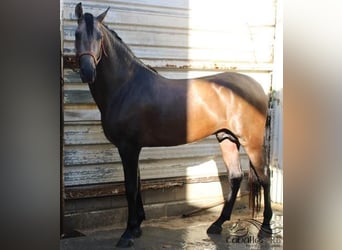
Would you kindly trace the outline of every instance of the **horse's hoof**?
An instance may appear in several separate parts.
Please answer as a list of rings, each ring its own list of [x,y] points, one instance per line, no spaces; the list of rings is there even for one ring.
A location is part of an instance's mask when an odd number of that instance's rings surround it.
[[[221,234],[222,230],[222,227],[215,224],[212,224],[207,230],[207,234]]]
[[[133,246],[134,244],[134,243],[133,239],[129,238],[128,239],[124,238],[121,237],[117,244],[116,243],[116,247],[123,248],[128,248]]]
[[[136,238],[140,237],[142,235],[142,231],[140,227],[137,227],[137,228],[130,230],[126,230],[124,234],[121,237],[118,242],[116,246],[120,248],[126,248],[130,247],[134,245],[134,243],[133,239]]]
[[[262,224],[261,228],[260,229],[258,234],[258,238],[268,238],[272,236],[272,230],[270,226],[270,224]]]
[[[142,235],[142,231],[140,227],[138,228],[137,228],[131,231],[131,233],[134,238],[138,238]]]

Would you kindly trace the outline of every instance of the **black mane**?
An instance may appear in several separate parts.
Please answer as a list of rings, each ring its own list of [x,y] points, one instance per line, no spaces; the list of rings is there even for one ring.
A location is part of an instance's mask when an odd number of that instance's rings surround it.
[[[115,41],[117,41],[120,43],[115,43],[114,46],[119,46],[129,54],[133,57],[132,58],[138,62],[145,67],[153,71],[154,72],[158,73],[156,69],[155,69],[151,66],[145,64],[138,58],[135,55],[129,47],[115,31],[111,29],[106,25],[102,23],[102,24],[106,29],[106,30],[110,32],[110,34],[114,37]]]

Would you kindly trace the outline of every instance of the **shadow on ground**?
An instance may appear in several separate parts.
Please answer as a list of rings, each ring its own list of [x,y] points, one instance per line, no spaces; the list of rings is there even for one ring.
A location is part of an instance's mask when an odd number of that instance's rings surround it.
[[[207,235],[206,230],[219,214],[221,206],[205,211],[188,218],[183,218],[175,217],[156,220],[148,220],[143,223],[143,236],[135,240],[135,245],[129,249],[144,249],[148,250],[171,249],[249,249],[283,249],[283,216],[282,207],[277,205],[273,205],[274,213],[271,226],[273,230],[272,234],[265,238],[258,238],[258,234],[260,227],[261,215],[254,220],[251,219],[251,212],[246,206],[237,205],[233,214],[231,220],[225,223],[221,235]],[[107,227],[95,230],[81,231],[85,236],[63,239],[61,241],[60,250],[80,249],[85,250],[97,250],[116,249],[115,246],[123,231],[122,228]]]

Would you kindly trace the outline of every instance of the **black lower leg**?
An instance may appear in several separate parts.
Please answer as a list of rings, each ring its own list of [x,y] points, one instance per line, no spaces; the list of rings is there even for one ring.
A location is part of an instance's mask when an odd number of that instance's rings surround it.
[[[140,226],[142,222],[142,221],[146,219],[143,204],[141,192],[141,188],[140,177],[139,178],[138,186],[137,203],[137,213],[138,225]]]
[[[124,169],[126,196],[128,207],[128,214],[127,227],[125,231],[117,244],[118,247],[129,247],[133,245],[133,239],[140,236],[141,232],[140,225],[142,220],[138,214],[138,210],[141,210],[142,203],[140,191],[140,182],[138,166],[138,161],[140,150],[140,148],[133,147],[127,144],[119,148],[119,151],[122,161]]]
[[[222,225],[225,221],[230,220],[230,218],[236,198],[242,180],[242,176],[240,177],[230,179],[230,185],[231,187],[229,192],[228,197],[224,204],[220,217],[208,228],[207,233],[210,234],[220,234],[222,230]]]
[[[263,225],[267,226],[268,225],[269,225],[273,214],[271,206],[270,191],[270,186],[269,181],[267,184],[263,185],[264,193],[264,209],[263,218],[264,216]]]
[[[272,234],[272,230],[270,224],[271,219],[273,214],[271,206],[270,191],[270,184],[269,173],[263,182],[262,180],[262,184],[264,192],[264,208],[263,217],[264,217],[263,221],[262,226],[258,234],[258,237],[264,238],[265,237],[270,237]]]
[[[134,243],[133,239],[136,238],[140,237],[142,235],[142,231],[140,227],[142,220],[142,216],[140,217],[137,211],[137,203],[133,201],[131,197],[135,197],[135,201],[139,201],[138,200],[139,195],[137,194],[134,195],[130,194],[131,195],[127,195],[128,207],[128,217],[127,226],[125,231],[120,238],[117,244],[118,247],[124,247],[122,248],[130,247],[134,245]]]

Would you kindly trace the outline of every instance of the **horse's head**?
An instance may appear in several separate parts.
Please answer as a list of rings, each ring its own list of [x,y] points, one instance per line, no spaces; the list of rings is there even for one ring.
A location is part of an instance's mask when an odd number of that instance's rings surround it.
[[[95,18],[92,14],[87,13],[83,14],[82,4],[78,3],[75,8],[75,13],[78,20],[78,26],[75,33],[75,42],[76,54],[79,58],[80,70],[80,76],[83,82],[91,83],[95,81],[96,75],[96,67],[100,60],[103,52],[103,36],[101,26],[101,24],[109,9],[109,8],[101,14]]]

